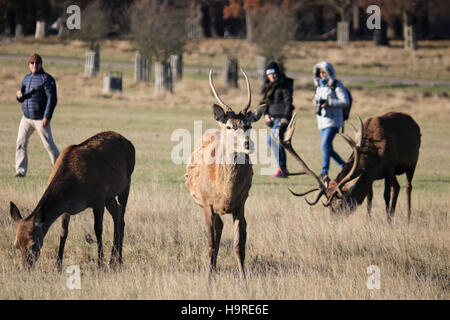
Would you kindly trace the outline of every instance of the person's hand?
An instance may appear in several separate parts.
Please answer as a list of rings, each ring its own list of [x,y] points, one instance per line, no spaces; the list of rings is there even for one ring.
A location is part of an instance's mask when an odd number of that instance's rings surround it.
[[[325,101],[321,106],[321,108],[324,108],[328,106],[328,101]]]
[[[44,128],[47,127],[50,122],[51,121],[46,118],[43,118],[43,126]]]
[[[267,113],[265,116],[265,122],[266,126],[271,127],[273,126],[273,121],[271,120],[269,115]]]
[[[23,96],[22,92],[21,92],[19,89],[16,93],[17,98],[21,99]]]
[[[312,100],[311,100],[314,105],[316,105],[316,101],[314,97]]]
[[[287,119],[288,118],[282,118],[280,122],[280,127],[282,128],[286,128],[288,126],[289,122]]]

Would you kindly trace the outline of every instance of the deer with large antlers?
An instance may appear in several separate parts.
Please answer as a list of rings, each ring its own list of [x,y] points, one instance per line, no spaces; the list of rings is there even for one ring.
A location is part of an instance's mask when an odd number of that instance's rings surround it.
[[[295,116],[291,121],[286,132],[283,145],[298,162],[303,169],[303,173],[311,176],[318,185],[302,193],[296,193],[289,189],[294,196],[304,196],[315,191],[319,191],[313,202],[306,200],[309,205],[315,205],[321,197],[325,195],[326,199],[323,205],[330,208],[332,212],[351,212],[367,198],[367,210],[370,217],[373,193],[372,185],[375,180],[385,179],[384,196],[387,220],[390,224],[394,214],[400,187],[395,175],[406,174],[406,186],[408,223],[411,217],[411,199],[412,181],[418,159],[421,138],[420,129],[417,123],[407,114],[395,112],[390,112],[383,115],[369,118],[363,122],[359,117],[361,128],[357,135],[357,142],[346,134],[340,134],[352,148],[353,152],[345,166],[335,179],[328,184],[324,184],[320,178],[310,169],[293,148],[291,141],[295,126]]]
[[[110,266],[114,267],[122,263],[122,247],[124,231],[124,215],[130,187],[131,177],[135,163],[135,150],[133,144],[118,133],[109,131],[97,134],[79,144],[66,147],[57,160],[50,176],[48,186],[36,207],[27,218],[23,219],[16,205],[11,201],[10,206],[10,215],[17,224],[15,246],[21,251],[23,266],[32,267],[39,257],[44,239],[50,227],[58,217],[62,216],[61,234],[57,262],[57,268],[61,270],[63,254],[68,232],[70,217],[90,207],[94,213],[94,228],[97,239],[99,266],[103,266],[103,256],[102,235],[104,206],[108,209],[113,219],[114,225],[114,238]]]
[[[249,111],[251,104],[251,89],[249,80],[245,72],[241,69],[246,80],[248,95],[248,103],[240,113],[235,113],[231,107],[223,102],[217,92],[212,79],[212,69],[209,74],[209,82],[213,93],[220,105],[213,104],[213,118],[219,123],[220,130],[203,134],[200,142],[192,154],[186,169],[186,184],[196,203],[203,209],[208,236],[209,256],[209,279],[216,269],[216,265],[223,225],[220,215],[232,214],[234,225],[234,248],[241,277],[245,278],[244,264],[246,240],[246,221],[244,215],[244,207],[251,186],[253,173],[252,165],[249,160],[250,146],[249,132],[251,128],[251,124],[259,119],[265,111],[265,106],[261,106],[254,111]]]

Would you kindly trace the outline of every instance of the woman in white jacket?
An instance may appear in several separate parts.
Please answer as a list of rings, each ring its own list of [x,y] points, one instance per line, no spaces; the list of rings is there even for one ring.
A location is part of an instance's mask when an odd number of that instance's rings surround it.
[[[343,125],[343,115],[342,108],[347,108],[350,104],[350,98],[348,93],[344,86],[340,81],[336,80],[336,76],[335,71],[331,63],[323,61],[318,63],[314,67],[314,82],[317,87],[313,102],[316,107],[316,114],[321,137],[322,163],[322,167],[321,176],[324,181],[329,182],[328,173],[330,162],[330,157],[334,159],[338,164],[342,168],[346,162],[334,151],[332,143],[335,136]]]

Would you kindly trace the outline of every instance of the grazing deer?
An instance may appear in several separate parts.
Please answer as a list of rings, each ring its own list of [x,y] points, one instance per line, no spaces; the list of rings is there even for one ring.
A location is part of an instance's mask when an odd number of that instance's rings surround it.
[[[326,185],[321,180],[305,163],[293,149],[291,141],[295,125],[294,116],[289,126],[282,144],[290,152],[303,168],[303,173],[308,174],[315,179],[317,186],[303,193],[296,193],[290,190],[295,196],[302,196],[315,191],[320,191],[314,201],[310,202],[305,199],[309,205],[315,205],[324,194],[328,200],[323,205],[329,207],[332,212],[343,211],[351,212],[367,198],[367,208],[369,217],[371,210],[373,193],[372,186],[374,180],[385,179],[384,195],[387,220],[390,224],[394,214],[400,187],[396,175],[406,173],[406,186],[408,221],[410,223],[411,213],[411,199],[412,181],[418,159],[421,140],[420,128],[416,122],[407,114],[395,112],[390,112],[383,115],[369,118],[363,122],[359,118],[361,125],[360,135],[358,143],[344,133],[340,135],[352,146],[353,152],[345,166],[335,179]]]
[[[93,209],[94,217],[94,228],[98,245],[98,259],[99,267],[103,266],[103,256],[102,235],[104,206],[108,209],[113,219],[114,225],[114,242],[110,262],[111,268],[122,263],[122,249],[124,226],[124,215],[130,187],[131,177],[135,163],[135,150],[133,144],[118,133],[110,131],[99,133],[78,144],[66,147],[57,160],[50,176],[48,186],[33,212],[23,220],[19,210],[13,202],[10,203],[10,215],[17,224],[15,246],[21,251],[23,266],[32,267],[39,257],[45,236],[50,227],[57,218],[62,216],[62,227],[57,262],[57,268],[61,271],[64,248],[68,232],[70,217],[84,210],[89,207]],[[118,196],[118,204],[114,197]]]
[[[248,111],[251,105],[251,92],[250,83],[245,72],[241,69],[246,80],[248,95],[248,102],[246,107],[237,114],[221,100],[214,86],[212,78],[212,70],[209,74],[210,86],[215,97],[221,106],[214,104],[212,108],[215,120],[219,123],[220,129],[210,133],[205,133],[194,151],[191,155],[190,162],[187,166],[185,177],[187,186],[196,203],[203,209],[208,235],[209,256],[210,260],[209,279],[216,269],[216,265],[223,225],[220,215],[231,213],[234,221],[234,248],[237,258],[241,277],[245,278],[244,266],[246,237],[246,221],[244,215],[244,207],[251,186],[253,173],[252,165],[249,160],[250,144],[248,133],[251,128],[251,123],[259,120],[265,110],[265,105],[252,112]],[[207,157],[212,157],[214,161],[208,160]],[[230,142],[233,136],[238,138]],[[225,163],[225,159],[232,159]],[[226,113],[222,107],[227,108]]]

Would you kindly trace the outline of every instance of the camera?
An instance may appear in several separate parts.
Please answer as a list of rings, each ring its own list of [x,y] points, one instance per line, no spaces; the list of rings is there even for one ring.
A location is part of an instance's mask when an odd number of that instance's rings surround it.
[[[322,105],[328,101],[325,99],[321,99],[318,101],[316,101],[316,114],[320,116],[321,114],[321,105]]]

